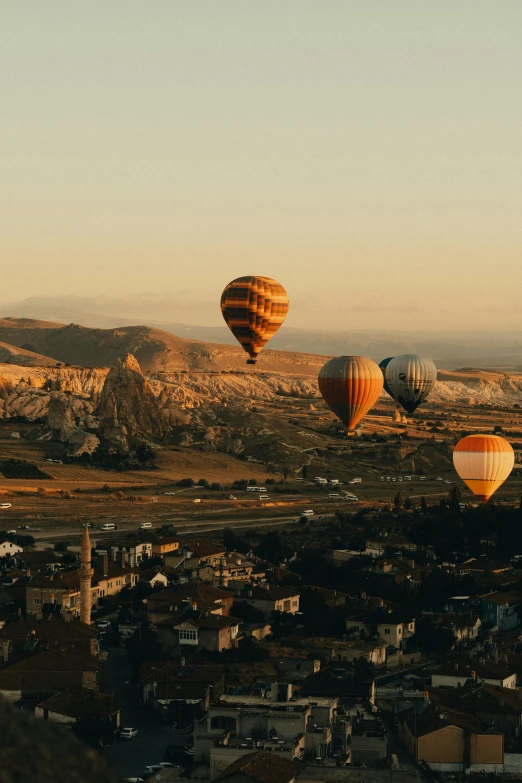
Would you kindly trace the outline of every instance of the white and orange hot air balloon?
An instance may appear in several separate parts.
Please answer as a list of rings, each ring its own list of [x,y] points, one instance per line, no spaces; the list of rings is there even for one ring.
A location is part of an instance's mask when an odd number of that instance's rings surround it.
[[[328,361],[321,369],[318,378],[319,389],[326,403],[335,414],[347,427],[349,436],[353,436],[357,425],[373,406],[378,399],[383,389],[383,373],[379,366],[371,360],[360,356],[341,356]]]
[[[453,460],[455,468],[458,474],[474,495],[478,496],[482,501],[486,502],[504,482],[510,474],[513,468],[515,459],[513,450],[509,442],[503,438],[495,435],[485,434],[474,434],[462,438],[456,445],[453,452]]]

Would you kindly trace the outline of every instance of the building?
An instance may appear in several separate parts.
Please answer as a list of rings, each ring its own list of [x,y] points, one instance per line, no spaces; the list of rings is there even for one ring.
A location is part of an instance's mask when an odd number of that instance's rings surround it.
[[[35,708],[35,717],[63,724],[70,725],[85,719],[104,723],[114,730],[120,727],[120,720],[121,706],[113,696],[88,690],[61,691],[60,692],[39,703]]]
[[[346,629],[348,633],[357,633],[363,636],[373,636],[378,635],[381,640],[389,645],[403,649],[407,646],[408,640],[415,635],[415,619],[411,617],[402,617],[392,612],[380,611],[373,612],[362,612],[351,615],[346,619]]]
[[[362,712],[352,721],[351,730],[350,759],[351,763],[358,766],[373,767],[381,766],[387,757],[387,744],[386,731],[383,723],[377,716]]]
[[[447,708],[475,716],[483,725],[490,728],[494,727],[505,735],[517,740],[522,734],[522,701],[520,691],[509,688],[504,688],[480,682],[457,689],[449,688],[430,689],[429,698],[443,710]]]
[[[233,762],[257,749],[271,752],[290,761],[308,756],[313,759],[325,757],[331,753],[338,700],[334,698],[294,699],[288,700],[291,695],[291,686],[274,684],[272,691],[278,698],[269,700],[259,697],[224,696],[210,707],[205,718],[194,726],[194,762],[210,764],[210,779],[215,779]],[[344,734],[345,745],[350,729],[349,722],[339,718],[339,726]]]
[[[240,639],[239,630],[242,620],[234,617],[210,614],[197,618],[188,618],[172,626],[174,632],[177,636],[177,644],[181,648],[193,648],[219,652],[236,648]],[[162,630],[164,637],[165,627],[164,624],[158,635],[162,642]]]
[[[293,783],[302,770],[296,763],[280,757],[276,752],[258,751],[244,755],[231,763],[215,780],[231,783]]]
[[[280,587],[276,585],[268,584],[270,585],[248,587],[244,588],[239,595],[238,600],[245,602],[262,612],[265,619],[270,620],[273,612],[284,612],[295,614],[299,612],[299,605],[300,593],[294,588]]]
[[[0,640],[9,642],[9,655],[19,655],[28,644],[35,648],[58,651],[74,654],[78,653],[85,656],[95,656],[99,653],[98,632],[94,627],[77,622],[67,622],[63,614],[52,614],[44,619],[38,619],[33,616],[22,617],[10,623],[0,630]]]
[[[97,554],[103,554],[110,551],[110,561],[118,564],[122,566],[136,566],[152,557],[153,546],[150,542],[133,539],[126,539],[118,544],[111,544],[110,549],[96,549]]]
[[[522,604],[522,594],[515,592],[507,593],[493,592],[486,595],[482,596],[481,605],[481,614],[482,622],[499,631],[508,631],[518,627],[518,617],[517,610],[518,606]]]
[[[474,658],[467,657],[445,663],[432,673],[431,682],[432,687],[462,687],[468,683],[476,683],[481,680],[488,684],[502,688],[516,688],[516,672],[504,663],[492,661],[485,658]]]
[[[441,772],[489,772],[496,773],[502,771],[504,760],[504,739],[503,734],[493,729],[488,730],[482,729],[480,721],[470,715],[439,708],[435,705],[423,704],[419,707],[405,712],[398,716],[400,738],[407,749],[416,761],[424,761],[431,769]]]
[[[153,623],[170,618],[174,615],[181,615],[188,609],[207,611],[213,614],[229,615],[234,601],[233,595],[219,588],[200,582],[191,582],[164,590],[149,596],[145,600],[147,611],[148,620]]]
[[[5,661],[0,667],[0,694],[9,701],[16,702],[25,697],[31,698],[49,696],[64,690],[98,690],[98,676],[99,664],[95,658],[78,654],[73,655],[52,650],[34,651],[28,650],[23,658]]]
[[[0,558],[7,557],[12,557],[22,552],[23,552],[23,548],[9,540],[0,538]]]
[[[409,552],[413,552],[417,551],[417,545],[399,534],[392,534],[379,538],[366,540],[366,547],[363,554],[374,558],[378,558],[385,554],[385,551],[394,549],[399,550],[405,550]]]
[[[140,668],[139,679],[141,686],[141,697],[144,704],[152,705],[158,694],[174,698],[178,693],[178,689],[183,688],[188,685],[201,685],[209,690],[213,699],[217,699],[224,693],[225,679],[225,667],[221,665],[188,663],[185,658],[176,660],[144,662]]]
[[[152,557],[155,558],[159,557],[164,558],[166,555],[174,553],[179,549],[180,543],[176,537],[167,535],[163,535],[155,531],[140,531],[139,536],[139,540],[142,542],[149,542],[152,546]]]

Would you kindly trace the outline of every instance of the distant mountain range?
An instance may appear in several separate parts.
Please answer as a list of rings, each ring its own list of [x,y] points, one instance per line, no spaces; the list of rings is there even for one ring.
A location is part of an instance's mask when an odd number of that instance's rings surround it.
[[[515,371],[522,371],[522,333],[515,332],[445,333],[422,333],[413,323],[411,334],[400,332],[374,332],[366,330],[334,331],[309,330],[284,326],[270,343],[270,348],[277,351],[327,356],[349,354],[365,355],[378,361],[385,357],[410,352],[426,355],[433,359],[438,367],[450,370],[465,367],[477,367]],[[49,321],[58,326],[77,324],[97,330],[129,330],[135,333],[138,321],[155,332],[163,332],[186,340],[217,344],[221,347],[238,345],[226,326],[207,326],[189,325],[173,321],[136,317],[136,305],[129,308],[133,314],[110,314],[113,307],[124,313],[126,309],[124,300],[118,305],[119,300],[99,302],[85,298],[49,297],[35,297],[23,301],[0,306],[2,312],[11,317]],[[74,344],[70,344],[65,361],[82,364],[79,358],[74,358]],[[18,347],[35,352],[35,345],[26,340],[32,347],[17,343]],[[0,329],[0,340],[9,344],[8,336]],[[113,359],[110,349],[106,354],[108,361]],[[100,313],[94,308],[100,303]]]

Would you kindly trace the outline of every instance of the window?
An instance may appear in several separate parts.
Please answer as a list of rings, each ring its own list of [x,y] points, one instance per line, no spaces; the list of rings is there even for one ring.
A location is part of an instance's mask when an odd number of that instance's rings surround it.
[[[183,641],[197,641],[198,637],[197,630],[184,629],[179,631],[179,638],[180,642]]]
[[[385,635],[390,635],[391,631],[390,632],[390,628],[386,628],[384,632],[385,632]]]
[[[402,628],[400,627],[398,627],[397,631],[398,635],[401,635],[402,633]]]
[[[113,584],[112,586],[112,582],[108,582],[108,588],[112,588]]]
[[[121,580],[116,580],[116,585],[117,587],[121,585]]]
[[[105,590],[100,589],[99,594],[100,598],[101,597],[105,596]]]
[[[33,601],[34,605],[39,605],[41,604],[41,600],[36,598]]]

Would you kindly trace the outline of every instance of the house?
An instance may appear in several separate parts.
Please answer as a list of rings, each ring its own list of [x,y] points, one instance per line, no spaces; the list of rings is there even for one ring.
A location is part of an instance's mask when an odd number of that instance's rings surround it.
[[[140,573],[140,582],[147,584],[151,587],[162,587],[166,588],[169,584],[169,577],[161,568],[157,567],[156,568],[146,569],[147,570],[142,569]]]
[[[266,620],[270,620],[273,612],[284,612],[295,614],[299,612],[299,604],[300,594],[295,588],[285,587],[280,587],[269,583],[268,585],[247,587],[242,590],[238,599],[243,601],[260,610],[263,614]]]
[[[456,647],[467,641],[472,641],[477,639],[479,630],[482,624],[480,617],[476,615],[465,615],[450,613],[443,613],[436,615],[433,619],[434,623],[437,627],[451,630],[454,634]]]
[[[164,693],[170,696],[178,693],[177,689],[184,687],[188,684],[193,685],[203,685],[208,689],[214,699],[219,698],[224,691],[225,679],[225,667],[221,665],[209,664],[197,664],[187,663],[185,657],[177,660],[143,662],[138,677],[142,690],[141,697],[144,704],[153,704],[155,694]]]
[[[233,761],[215,780],[230,783],[293,783],[301,771],[300,767],[295,763],[269,751],[258,751],[254,753],[250,752]]]
[[[0,694],[9,701],[14,702],[26,697],[52,695],[60,691],[75,689],[98,690],[98,674],[99,664],[95,658],[78,654],[73,655],[52,650],[36,650],[32,652],[28,651],[24,656],[12,661],[9,659],[0,665]]]
[[[380,611],[373,612],[362,612],[349,616],[346,620],[346,629],[348,633],[359,633],[365,636],[371,636],[378,635],[380,639],[389,645],[403,649],[407,646],[407,642],[415,633],[415,619],[411,617],[404,617],[392,612]]]
[[[26,587],[26,610],[28,614],[39,614],[43,611],[54,612],[59,605],[61,612],[70,612],[74,618],[80,615],[80,585],[79,574],[77,570],[60,572],[57,576],[46,577],[42,576],[34,578]],[[108,562],[107,555],[101,555],[98,559],[91,581],[92,606],[96,607],[100,598],[116,595],[125,587],[133,587],[138,583],[140,576],[139,567],[121,566]]]
[[[0,640],[7,640],[10,644],[10,651],[16,655],[21,652],[28,642],[35,647],[74,654],[78,653],[88,656],[95,656],[99,653],[98,632],[95,628],[84,623],[73,621],[67,622],[63,614],[52,614],[43,619],[38,619],[33,616],[21,617],[5,626],[0,632]]]
[[[152,546],[152,558],[160,557],[163,558],[168,554],[175,553],[179,548],[180,544],[179,539],[173,536],[163,535],[154,531],[140,531],[138,537],[141,542],[149,542]]]
[[[169,588],[149,596],[145,600],[149,621],[154,623],[168,618],[173,614],[181,614],[188,608],[200,611],[208,611],[214,614],[226,615],[230,614],[234,599],[232,594],[221,589],[201,582],[190,582],[175,587]]]
[[[60,555],[52,550],[28,550],[18,554],[18,560],[22,567],[25,566],[31,574],[38,574],[44,571],[56,569],[62,566],[62,559]]]
[[[494,726],[506,735],[516,739],[522,735],[522,701],[519,690],[491,685],[481,681],[458,689],[450,688],[430,688],[429,697],[431,701],[441,706],[442,709],[446,708],[473,715],[485,725]]]
[[[432,672],[431,685],[435,688],[443,686],[460,688],[470,681],[477,682],[481,680],[488,684],[504,688],[516,688],[516,672],[507,664],[480,658],[463,657],[446,663]]]
[[[71,725],[83,719],[95,720],[105,724],[116,730],[120,725],[121,706],[113,695],[102,694],[91,690],[73,690],[60,692],[39,703],[35,708],[35,717],[63,724]]]
[[[214,585],[225,587],[230,586],[236,586],[240,583],[246,584],[250,582],[254,568],[254,564],[242,554],[235,552],[227,552],[219,561],[217,565],[212,565],[213,571],[212,581]]]
[[[276,664],[278,675],[282,680],[290,682],[297,682],[301,681],[311,674],[318,672],[321,667],[321,663],[319,659],[312,659],[300,657],[296,658],[292,657],[281,656],[277,658]]]
[[[206,650],[219,652],[237,647],[240,637],[239,630],[242,620],[228,616],[221,616],[210,614],[199,618],[186,619],[173,626],[173,630],[177,635],[177,643],[181,648],[188,647],[195,647]],[[160,642],[162,640],[161,632],[159,633]]]
[[[384,724],[378,716],[361,712],[352,719],[350,748],[351,752],[350,760],[352,764],[359,766],[372,767],[382,766],[387,757],[387,739]]]
[[[386,549],[392,549],[405,550],[409,552],[413,552],[417,551],[417,545],[401,535],[395,534],[391,534],[380,538],[366,540],[366,547],[363,554],[374,558],[378,558],[385,554]]]
[[[471,558],[463,562],[462,565],[468,569],[470,574],[476,575],[483,574],[500,574],[510,570],[513,566],[501,562],[482,557],[477,558]]]
[[[234,761],[249,754],[256,748],[274,753],[290,762],[294,759],[300,759],[306,753],[323,758],[331,752],[335,724],[344,732],[345,740],[348,733],[348,726],[345,720],[337,718],[338,698],[292,699],[290,703],[291,686],[279,687],[274,683],[271,701],[262,697],[224,696],[210,707],[205,718],[194,726],[194,761],[198,763],[210,763],[210,779],[215,779]],[[286,694],[286,698],[278,698]]]
[[[7,557],[12,557],[17,554],[23,552],[23,548],[14,543],[8,539],[0,538],[0,558]]]
[[[178,572],[183,573],[189,578],[198,578],[212,583],[214,574],[214,569],[219,566],[219,561],[227,556],[227,551],[223,544],[212,542],[193,542],[184,545],[175,551],[165,554],[164,559],[165,564],[173,568]]]
[[[375,694],[375,689],[373,677],[342,662],[334,662],[305,678],[302,682],[301,696],[314,698],[318,697],[339,698],[359,704],[366,704],[368,700],[373,701]]]
[[[517,607],[522,604],[522,594],[517,592],[504,593],[500,592],[493,592],[488,594],[481,596],[481,612],[482,622],[486,623],[490,626],[496,628],[500,631],[508,631],[518,627],[518,620]]]
[[[152,557],[153,546],[151,542],[141,540],[129,539],[125,539],[120,543],[110,545],[110,556],[111,561],[121,566],[136,566]],[[100,549],[96,549],[97,554],[102,554],[108,550]]]
[[[402,713],[398,717],[399,736],[406,748],[416,761],[423,761],[433,770],[441,772],[502,772],[504,760],[504,735],[493,729],[483,729],[480,722],[473,716],[446,709],[442,710],[436,705],[428,705],[423,702],[420,706]]]

